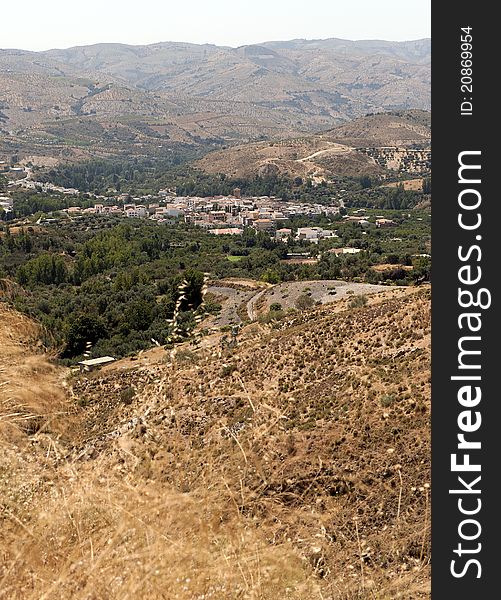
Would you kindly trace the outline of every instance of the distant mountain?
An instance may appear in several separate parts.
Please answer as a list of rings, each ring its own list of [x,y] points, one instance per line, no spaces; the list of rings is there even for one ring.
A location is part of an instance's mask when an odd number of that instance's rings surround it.
[[[61,152],[69,146],[84,151],[90,147],[105,152],[156,147],[175,143],[198,144],[218,144],[284,137],[324,130],[370,112],[416,108],[430,109],[430,39],[407,42],[327,40],[277,41],[235,48],[169,42],[142,46],[103,44],[42,52],[0,49],[0,127],[10,146],[35,142]]]

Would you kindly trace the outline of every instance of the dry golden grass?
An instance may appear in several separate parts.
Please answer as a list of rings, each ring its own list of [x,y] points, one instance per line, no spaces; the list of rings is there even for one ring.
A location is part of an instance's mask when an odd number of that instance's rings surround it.
[[[106,478],[105,471],[94,465],[95,475],[89,473],[55,486],[48,504],[29,521],[24,534],[10,540],[8,551],[4,550],[0,597],[30,599],[110,599],[161,598],[198,599],[271,598],[316,598],[318,585],[305,571],[304,566],[289,546],[268,545],[257,526],[249,527],[231,506],[221,506],[216,494],[205,494],[201,497],[166,490],[165,486],[152,483],[139,486]]]
[[[317,584],[290,545],[269,545],[256,523],[247,524],[234,506],[219,495],[219,491],[204,490],[203,495],[182,493],[165,485],[140,478],[126,482],[119,473],[110,472],[110,461],[104,457],[90,465],[65,459],[79,433],[78,418],[62,385],[68,372],[54,366],[43,353],[36,353],[35,344],[39,331],[33,322],[0,304],[0,340],[3,348],[0,363],[0,599],[84,599],[166,598],[170,599],[299,598],[317,597]]]
[[[4,303],[0,303],[0,344],[2,351],[0,358],[0,440],[19,434],[32,433],[49,427],[60,434],[65,427],[65,420],[70,406],[62,385],[64,371],[54,366],[43,352],[35,352],[39,331],[38,326],[26,317],[8,308]]]
[[[4,311],[0,333],[15,360],[3,359],[1,377],[21,372],[26,385],[9,383],[9,408],[41,419],[36,431],[2,413],[2,419],[18,434],[3,436],[0,464],[0,599],[83,599],[278,600],[416,600],[429,598],[429,299],[427,290],[396,290],[381,297],[373,296],[366,307],[349,311],[342,300],[337,307],[321,307],[260,331],[255,324],[242,331],[238,348],[218,356],[218,345],[190,351],[190,361],[155,353],[136,367],[126,360],[89,376],[66,379],[66,372],[50,365],[45,357],[29,349],[37,327],[14,313]],[[123,403],[122,389],[134,390],[132,402]],[[67,380],[68,394],[61,384]]]
[[[423,187],[423,178],[418,178],[414,179],[407,180],[390,183],[382,187],[397,187],[401,185],[404,190],[411,191],[422,191]]]
[[[413,268],[413,266],[409,265],[394,264],[388,263],[382,263],[384,264],[379,264],[371,266],[371,269],[377,272],[382,272],[394,270],[399,269],[406,271],[411,271]]]

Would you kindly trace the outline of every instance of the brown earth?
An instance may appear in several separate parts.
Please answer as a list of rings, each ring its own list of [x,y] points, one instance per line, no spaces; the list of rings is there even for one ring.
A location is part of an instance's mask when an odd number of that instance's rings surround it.
[[[3,453],[0,464],[0,599],[158,598],[344,600],[384,598],[429,599],[429,485],[430,337],[429,288],[405,288],[370,296],[366,307],[350,309],[348,299],[290,316],[267,327],[254,323],[242,329],[236,349],[220,349],[217,340],[198,349],[186,344],[166,353],[161,347],[84,376],[53,366],[35,347],[36,325],[2,307],[0,341],[9,343],[0,370],[2,400],[0,418]],[[35,385],[46,388],[53,401],[37,404],[34,399],[16,400],[12,385],[18,372],[17,391]],[[37,416],[36,428],[11,413]]]
[[[285,175],[292,177],[310,178],[316,182],[338,176],[383,175],[387,169],[402,170],[412,167],[412,172],[419,172],[419,168],[424,168],[429,152],[407,149],[415,145],[428,149],[430,142],[430,113],[423,111],[403,111],[401,112],[376,114],[362,117],[328,131],[314,135],[234,146],[227,149],[211,152],[195,163],[202,170],[209,173],[222,173],[234,177],[250,177],[258,175]]]
[[[347,296],[354,295],[364,295],[385,292],[389,289],[387,286],[362,283],[348,282],[336,280],[315,280],[311,281],[303,281],[283,282],[274,286],[262,295],[261,309],[257,312],[262,313],[268,310],[273,303],[280,303],[284,309],[294,308],[299,297],[307,295],[316,303],[326,304],[335,302],[336,303]]]
[[[411,265],[392,264],[388,263],[381,263],[383,264],[371,265],[371,269],[377,272],[384,272],[399,269],[406,271],[410,271],[413,270],[413,266]]]
[[[0,48],[0,150],[66,161],[127,153],[165,155],[177,144],[218,146],[267,139],[280,139],[322,131],[366,114],[397,109],[430,109],[430,39],[406,42],[330,40],[298,40],[232,48],[182,43],[161,43],[144,46],[102,44],[42,52]]]
[[[404,190],[413,191],[422,191],[423,187],[423,178],[417,178],[415,179],[406,180],[398,182],[395,182],[388,184],[384,187],[395,187],[402,186]]]
[[[323,140],[318,137],[298,138],[271,142],[264,142],[242,145],[210,153],[195,163],[198,168],[209,173],[223,173],[231,177],[247,178],[258,175],[265,176],[281,174],[291,177],[311,178],[319,181],[335,175],[375,175],[384,172],[370,157],[349,147]]]

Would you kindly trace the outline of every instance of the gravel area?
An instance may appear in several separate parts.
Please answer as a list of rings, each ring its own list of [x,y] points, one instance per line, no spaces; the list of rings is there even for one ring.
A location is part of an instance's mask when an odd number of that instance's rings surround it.
[[[320,280],[318,281],[306,281],[286,282],[278,284],[265,292],[264,297],[265,302],[264,307],[265,311],[269,310],[270,305],[274,303],[280,303],[283,309],[294,308],[297,298],[302,295],[307,294],[316,302],[320,302],[325,304],[339,300],[350,294],[356,295],[376,293],[381,291],[388,290],[387,286],[331,280]]]
[[[219,315],[215,316],[212,324],[215,326],[222,326],[241,323],[242,321],[236,312],[242,303],[246,303],[256,294],[256,290],[249,289],[248,291],[222,286],[209,286],[208,291],[215,294],[227,297],[227,300],[222,301],[222,309]]]

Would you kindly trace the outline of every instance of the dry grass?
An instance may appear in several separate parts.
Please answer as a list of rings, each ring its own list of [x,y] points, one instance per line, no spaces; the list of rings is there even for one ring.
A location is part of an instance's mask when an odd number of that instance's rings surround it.
[[[0,463],[0,599],[74,599],[177,598],[181,599],[292,598],[318,597],[316,583],[290,545],[269,545],[256,523],[246,523],[238,511],[217,491],[204,490],[203,495],[182,493],[164,484],[139,477],[126,481],[110,467],[110,462],[105,456],[89,464],[66,459],[73,444],[80,435],[78,421],[84,414],[77,415],[62,386],[67,372],[54,366],[43,353],[36,353],[35,343],[39,330],[33,322],[0,304],[0,337],[2,345],[0,368],[0,443],[2,454]],[[131,454],[125,448],[124,455],[130,460]]]
[[[374,297],[354,314],[340,306],[319,308],[278,323],[279,329],[250,327],[241,331],[239,347],[220,356],[218,346],[196,350],[197,361],[170,361],[154,352],[149,361],[133,368],[124,361],[93,375],[71,380],[67,396],[61,392],[61,372],[53,367],[42,370],[37,384],[60,392],[53,403],[24,398],[24,411],[43,417],[42,427],[35,433],[18,426],[19,437],[3,443],[5,450],[0,463],[0,599],[215,599],[380,600],[429,598],[429,291],[397,290],[384,297]],[[44,356],[29,354],[24,346],[25,366],[19,357],[16,369],[26,369]],[[70,418],[59,419],[71,394],[83,405],[77,412],[73,400]],[[121,391],[134,388],[133,402],[123,403]],[[37,332],[28,321],[23,321],[28,338]]]
[[[4,553],[0,597],[31,599],[94,599],[177,598],[181,599],[288,598],[317,598],[317,584],[290,547],[268,545],[257,526],[249,527],[231,507],[222,505],[216,494],[205,493],[203,497],[166,490],[165,486],[152,483],[139,486],[107,477],[97,463],[92,470],[99,474],[84,473],[73,481],[55,486],[49,504],[40,512],[32,517],[22,536],[16,536]]]
[[[65,422],[70,406],[62,385],[64,370],[55,367],[42,352],[36,352],[39,329],[31,320],[10,309],[4,304],[0,302],[0,343],[2,350],[0,357],[0,442],[20,435],[50,429],[61,434],[65,427]]]
[[[401,185],[404,190],[411,191],[417,191],[419,192],[423,190],[423,178],[417,178],[413,179],[395,182],[388,184],[382,187],[397,187]]]

